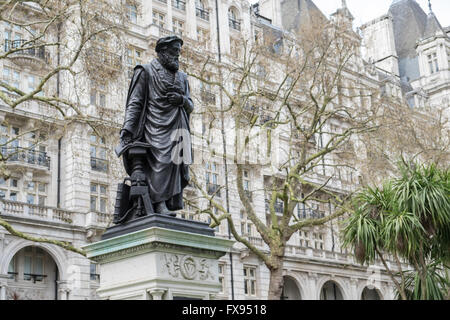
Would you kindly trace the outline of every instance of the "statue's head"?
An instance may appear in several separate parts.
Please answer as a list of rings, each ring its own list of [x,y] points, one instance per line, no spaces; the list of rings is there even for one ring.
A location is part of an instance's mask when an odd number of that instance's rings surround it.
[[[181,49],[183,43],[182,39],[176,36],[168,36],[170,37],[165,37],[158,40],[156,46],[155,51],[157,52],[158,58],[162,65],[167,69],[173,72],[178,71],[179,67],[179,57]]]

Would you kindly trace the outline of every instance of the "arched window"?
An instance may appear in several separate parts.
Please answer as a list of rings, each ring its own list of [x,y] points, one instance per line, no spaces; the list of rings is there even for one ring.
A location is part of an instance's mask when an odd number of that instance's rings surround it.
[[[231,28],[239,31],[241,29],[239,19],[238,12],[236,8],[232,7],[230,7],[228,11],[229,25]]]
[[[361,300],[381,300],[380,296],[377,289],[374,288],[370,289],[369,287],[365,287],[363,291],[361,296]]]
[[[206,8],[204,1],[200,0],[196,0],[196,16],[204,20],[209,21],[209,13],[207,9]]]
[[[281,300],[301,300],[301,297],[300,290],[297,285],[295,281],[295,280],[288,276],[284,276],[284,282]]]
[[[334,281],[327,281],[323,286],[321,292],[320,299],[323,300],[343,300],[343,296],[341,291],[338,286]]]

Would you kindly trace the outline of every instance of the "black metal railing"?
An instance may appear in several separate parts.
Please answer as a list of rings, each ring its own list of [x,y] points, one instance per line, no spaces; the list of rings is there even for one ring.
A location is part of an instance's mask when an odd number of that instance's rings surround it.
[[[216,184],[207,183],[206,185],[207,193],[210,195],[214,195],[218,197],[220,197],[220,186]]]
[[[91,161],[90,159],[91,165],[91,169],[95,171],[102,172],[106,173],[108,170],[108,160],[91,157]]]
[[[119,69],[121,67],[122,63],[122,58],[121,56],[111,52],[105,50],[101,48],[94,47],[90,47],[87,51],[90,60],[97,63],[106,65],[115,69]]]
[[[96,274],[92,273],[90,275],[90,280],[97,281],[101,280],[100,279],[100,274]]]
[[[4,51],[7,52],[11,50],[21,49],[11,54],[11,56],[24,55],[41,59],[42,60],[47,63],[49,62],[49,54],[46,49],[44,45],[40,45],[33,41],[23,40],[10,40],[6,39],[4,45]]]
[[[185,1],[177,0],[172,0],[172,7],[173,7],[180,10],[185,11],[186,9],[186,3]]]
[[[36,283],[36,281],[43,281],[44,278],[48,276],[46,275],[40,274],[24,273],[24,280],[33,280],[33,283]]]
[[[16,272],[9,272],[6,274],[8,274],[10,279],[15,279],[15,277],[19,274]]]
[[[34,149],[29,149],[18,147],[9,148],[7,147],[2,147],[1,152],[2,150],[2,156],[8,160],[6,161],[15,161],[47,167],[47,169],[50,169],[50,158],[46,152],[33,150]]]
[[[200,8],[196,8],[196,16],[204,20],[209,21],[209,12],[206,10]]]
[[[233,29],[240,31],[241,29],[241,23],[238,21],[231,18],[229,18],[229,26]]]
[[[298,212],[298,218],[301,219],[320,219],[325,217],[325,212],[314,209],[308,208],[300,208]]]

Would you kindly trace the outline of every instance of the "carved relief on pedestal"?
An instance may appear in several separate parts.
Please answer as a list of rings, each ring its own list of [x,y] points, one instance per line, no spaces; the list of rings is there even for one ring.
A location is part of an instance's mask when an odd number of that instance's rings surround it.
[[[165,253],[167,254],[162,255],[162,260],[164,268],[164,272],[166,272],[171,276],[175,278],[183,278],[189,280],[207,280],[209,279],[214,280],[214,276],[210,269],[211,267],[210,263],[208,259],[202,258],[196,258],[190,255],[185,255],[169,254]]]

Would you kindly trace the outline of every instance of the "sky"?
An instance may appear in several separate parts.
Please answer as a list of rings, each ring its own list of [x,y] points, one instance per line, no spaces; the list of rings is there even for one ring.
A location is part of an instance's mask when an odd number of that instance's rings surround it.
[[[347,5],[353,16],[355,17],[354,26],[357,27],[388,12],[388,10],[393,0],[347,0]],[[434,13],[437,17],[443,27],[450,26],[450,0],[431,0],[432,8]],[[316,5],[324,14],[328,16],[341,6],[341,0],[312,0]],[[428,5],[428,0],[416,0],[421,6],[423,10],[427,13],[429,12]],[[258,2],[257,0],[249,0],[253,3]]]

